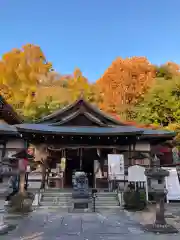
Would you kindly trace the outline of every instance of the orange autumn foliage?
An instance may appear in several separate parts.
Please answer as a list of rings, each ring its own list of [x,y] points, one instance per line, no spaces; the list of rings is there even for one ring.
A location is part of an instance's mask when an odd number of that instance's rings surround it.
[[[117,120],[128,126],[131,126],[139,128],[151,129],[156,130],[156,129],[160,129],[160,126],[156,124],[148,124],[138,123],[135,121],[130,120],[128,121],[123,121],[123,119],[121,119],[119,115],[113,114],[111,114],[112,117]]]
[[[170,71],[173,75],[179,75],[180,73],[180,65],[176,63],[172,62],[168,62],[164,65],[168,66],[168,67]]]
[[[151,85],[154,79],[155,75],[155,69],[145,57],[134,57],[130,58],[123,59],[118,57],[105,72],[103,76],[96,82],[96,86],[100,92],[102,101],[99,105],[100,108],[105,111],[111,113],[120,113],[126,109],[130,108],[133,105],[137,103],[138,99],[144,95]]]

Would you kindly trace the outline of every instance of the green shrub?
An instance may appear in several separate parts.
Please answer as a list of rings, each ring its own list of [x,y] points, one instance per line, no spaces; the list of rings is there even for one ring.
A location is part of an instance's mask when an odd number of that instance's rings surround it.
[[[32,203],[34,198],[34,194],[30,193],[31,192],[26,192],[25,195],[20,194],[22,193],[17,193],[16,195],[12,197],[11,202],[11,211],[16,212],[27,212],[31,211]]]
[[[146,193],[143,191],[139,191],[129,190],[125,192],[124,193],[124,203],[125,203],[124,207],[127,209],[137,210],[141,210],[145,208],[146,206]]]

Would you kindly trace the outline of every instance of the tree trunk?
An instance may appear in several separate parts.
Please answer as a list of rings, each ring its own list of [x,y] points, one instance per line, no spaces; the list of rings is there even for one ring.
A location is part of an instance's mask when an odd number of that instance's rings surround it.
[[[23,195],[25,195],[25,191],[26,192],[24,188],[25,186],[25,177],[26,169],[24,159],[19,159],[18,165],[20,166],[18,166],[19,170],[19,193]]]
[[[24,189],[25,183],[25,173],[23,172],[21,173],[20,174],[20,178],[19,189],[19,193],[23,195],[25,195],[25,187]]]
[[[46,166],[45,161],[42,165],[42,174],[41,187],[39,188],[44,189],[45,188],[46,174]]]

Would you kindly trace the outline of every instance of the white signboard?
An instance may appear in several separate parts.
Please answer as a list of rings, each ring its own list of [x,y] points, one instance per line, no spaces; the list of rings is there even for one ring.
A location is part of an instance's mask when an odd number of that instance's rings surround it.
[[[135,182],[135,183],[139,182],[143,182],[145,183],[146,197],[147,203],[149,199],[148,196],[148,190],[147,177],[145,175],[145,168],[141,166],[137,165],[132,165],[134,166],[130,166],[128,169],[128,181],[131,182]]]
[[[123,180],[124,178],[124,155],[116,154],[108,154],[108,176],[110,180]]]
[[[137,165],[132,165],[134,166],[130,166],[128,169],[128,181],[131,182],[146,182],[146,177],[144,173],[145,172],[145,168],[141,166]]]
[[[166,167],[162,168],[169,171],[169,176],[165,178],[166,182],[166,188],[168,192],[167,193],[167,202],[169,202],[169,200],[180,200],[180,185],[178,177],[176,168],[175,167],[169,168],[164,168]]]

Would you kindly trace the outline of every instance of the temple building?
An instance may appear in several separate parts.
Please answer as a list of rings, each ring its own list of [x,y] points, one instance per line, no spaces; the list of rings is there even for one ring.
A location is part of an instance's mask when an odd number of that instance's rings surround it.
[[[14,125],[19,124],[23,122],[22,120],[14,110],[5,100],[5,99],[0,96],[0,164],[2,168],[3,166],[3,171],[7,171],[11,170],[7,167],[1,165],[2,161],[2,159],[12,157],[10,156],[14,154],[24,147],[24,141],[21,137],[16,128]]]
[[[124,155],[125,168],[134,164],[141,164],[147,166],[151,164],[152,147],[171,139],[175,136],[174,132],[154,130],[141,128],[130,126],[104,113],[81,97],[77,101],[43,118],[35,123],[30,124],[18,122],[15,126],[18,132],[24,140],[29,142],[35,145],[37,149],[42,148],[40,152],[50,159],[51,167],[54,168],[61,163],[61,159],[66,159],[64,179],[64,183],[66,187],[72,187],[72,175],[75,170],[82,170],[87,173],[90,187],[107,187],[108,171],[108,154],[118,153]]]

